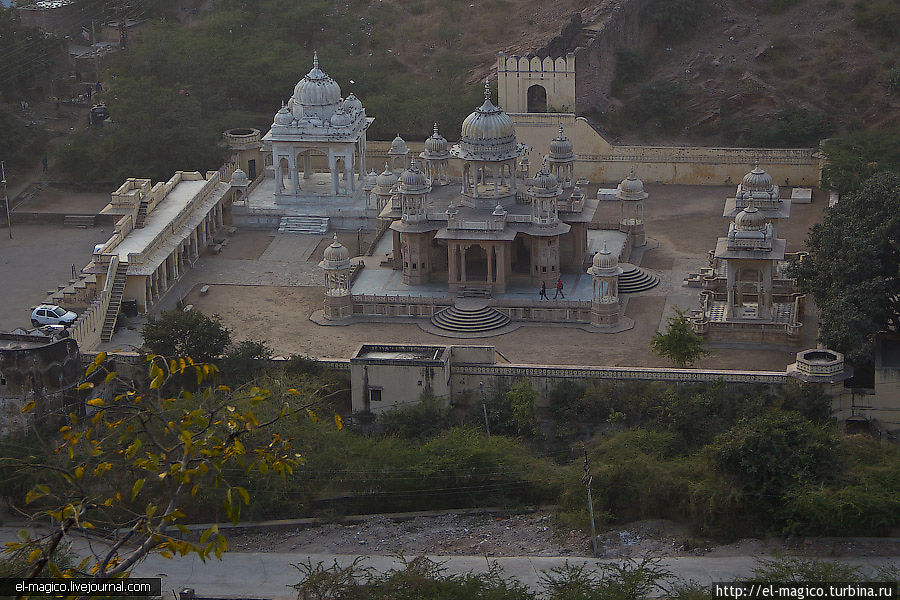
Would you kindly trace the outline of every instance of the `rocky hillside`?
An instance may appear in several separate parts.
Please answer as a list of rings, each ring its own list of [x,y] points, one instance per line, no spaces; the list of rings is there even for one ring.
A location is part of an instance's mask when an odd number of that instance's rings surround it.
[[[893,0],[765,0],[660,0],[653,2],[620,0],[581,10],[582,35],[553,40],[548,46],[578,47],[579,60],[607,56],[596,72],[579,68],[579,85],[590,86],[591,97],[579,96],[580,109],[611,137],[624,141],[646,141],[752,145],[805,145],[830,135],[853,130],[896,127],[900,122],[900,4]],[[660,10],[667,4],[674,12]],[[592,45],[602,49],[591,53]]]

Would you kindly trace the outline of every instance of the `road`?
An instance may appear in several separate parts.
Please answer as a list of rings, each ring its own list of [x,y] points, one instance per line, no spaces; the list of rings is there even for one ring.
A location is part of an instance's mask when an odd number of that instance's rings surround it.
[[[158,555],[150,555],[134,569],[133,575],[143,577],[162,577],[164,598],[169,592],[192,587],[198,595],[243,598],[296,599],[296,593],[290,586],[300,581],[300,572],[290,565],[308,561],[330,565],[336,560],[343,567],[360,558],[360,566],[372,568],[382,572],[401,565],[400,559],[395,556],[376,555],[308,554],[299,551],[286,553],[226,552],[221,561],[214,558],[205,562],[194,556],[168,560]],[[514,577],[534,589],[539,589],[539,581],[542,573],[568,562],[573,565],[610,563],[615,561],[568,557],[531,557],[435,556],[428,556],[433,560],[442,562],[448,573],[482,572],[488,569],[488,561],[498,563],[506,577]],[[725,581],[743,578],[751,574],[758,557],[741,556],[737,557],[676,557],[661,560],[661,565],[670,570],[681,580],[707,584],[714,581]],[[872,557],[840,560],[857,566],[868,567],[900,563],[900,557]],[[13,540],[17,529],[11,527],[0,527],[0,543]],[[74,539],[72,549],[83,554],[89,550],[84,539]]]

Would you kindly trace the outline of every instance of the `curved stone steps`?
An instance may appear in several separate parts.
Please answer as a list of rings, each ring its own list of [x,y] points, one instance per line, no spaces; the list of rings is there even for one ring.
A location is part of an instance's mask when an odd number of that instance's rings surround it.
[[[443,330],[461,333],[473,333],[490,331],[501,328],[510,322],[510,318],[497,310],[487,306],[483,306],[475,308],[465,308],[458,306],[451,306],[436,313],[431,319],[432,324]]]
[[[654,288],[659,282],[659,277],[646,272],[633,264],[623,263],[619,265],[623,269],[623,273],[618,277],[618,292],[622,294],[642,292]]]

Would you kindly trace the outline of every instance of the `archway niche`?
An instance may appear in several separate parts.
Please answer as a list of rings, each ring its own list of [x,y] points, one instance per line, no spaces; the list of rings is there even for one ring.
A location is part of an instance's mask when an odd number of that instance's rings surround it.
[[[532,113],[546,113],[548,109],[547,96],[546,89],[540,85],[536,84],[529,87],[527,91],[527,112]]]

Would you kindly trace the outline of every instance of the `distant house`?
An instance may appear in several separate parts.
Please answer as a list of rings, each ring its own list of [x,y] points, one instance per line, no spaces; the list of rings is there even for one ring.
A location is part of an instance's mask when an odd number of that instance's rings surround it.
[[[80,10],[71,0],[38,0],[29,4],[17,6],[16,10],[23,25],[34,27],[46,32],[72,36],[80,35],[84,19]]]

